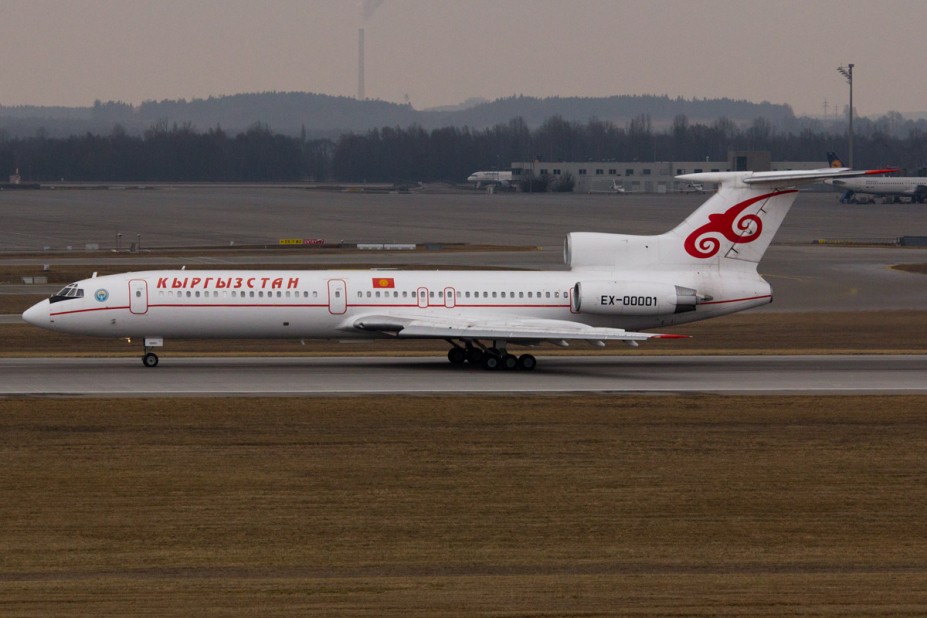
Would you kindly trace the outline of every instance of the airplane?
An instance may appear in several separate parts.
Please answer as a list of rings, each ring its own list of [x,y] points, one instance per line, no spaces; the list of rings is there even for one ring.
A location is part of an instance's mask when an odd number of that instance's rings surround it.
[[[467,180],[476,184],[476,188],[478,189],[485,185],[498,185],[504,187],[509,187],[512,182],[512,171],[477,171],[470,175]]]
[[[698,183],[690,182],[683,186],[679,191],[686,194],[693,193],[704,193],[705,191],[703,183]]]
[[[160,361],[152,349],[163,347],[166,338],[443,339],[450,345],[448,360],[456,366],[467,363],[489,369],[535,369],[534,355],[509,353],[509,346],[533,346],[549,343],[565,347],[580,340],[601,348],[609,341],[622,341],[634,346],[647,339],[677,339],[685,335],[641,332],[646,329],[661,329],[766,305],[772,301],[772,289],[756,268],[799,192],[795,186],[824,180],[882,173],[890,170],[857,171],[840,168],[785,172],[713,172],[682,175],[681,180],[717,184],[719,190],[671,231],[649,236],[573,231],[565,239],[565,271],[189,270],[160,270],[97,276],[74,282],[25,311],[22,317],[28,324],[65,333],[143,341],[143,365],[154,368]]]
[[[900,197],[910,199],[912,203],[924,203],[927,199],[927,177],[884,177],[878,178],[827,179],[823,182],[845,191],[839,200],[843,203],[868,203],[874,200],[871,196],[882,196],[887,200],[897,201]],[[841,162],[834,152],[828,152],[828,160],[832,166],[841,167]]]

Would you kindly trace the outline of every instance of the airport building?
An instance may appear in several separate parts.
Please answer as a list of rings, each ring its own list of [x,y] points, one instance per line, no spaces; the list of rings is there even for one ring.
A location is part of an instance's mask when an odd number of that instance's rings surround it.
[[[511,164],[513,183],[518,184],[530,178],[541,178],[554,185],[568,178],[573,180],[573,192],[592,193],[629,192],[662,193],[686,191],[689,183],[678,180],[674,176],[691,173],[729,171],[771,171],[815,169],[828,166],[826,161],[793,161],[773,162],[769,151],[730,151],[726,161],[686,161],[620,162],[616,161],[556,162],[537,161],[531,162],[515,162]],[[715,187],[705,186],[709,190]]]

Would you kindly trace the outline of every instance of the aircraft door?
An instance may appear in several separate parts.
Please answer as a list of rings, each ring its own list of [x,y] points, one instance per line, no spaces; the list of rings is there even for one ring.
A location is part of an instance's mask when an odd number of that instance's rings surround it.
[[[129,308],[131,313],[140,315],[148,313],[148,290],[147,281],[139,279],[129,280]]]
[[[428,295],[428,291],[426,287],[421,287],[417,289],[417,301],[418,307],[422,308],[426,308],[429,306]]]
[[[456,305],[456,290],[451,287],[446,287],[444,290],[444,297],[445,307],[450,308],[454,308]]]
[[[346,284],[344,280],[328,280],[329,304],[329,313],[339,315],[344,314],[347,308],[346,295]]]

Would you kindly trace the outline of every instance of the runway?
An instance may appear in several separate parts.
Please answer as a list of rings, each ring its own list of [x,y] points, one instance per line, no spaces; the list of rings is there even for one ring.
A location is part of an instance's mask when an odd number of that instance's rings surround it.
[[[444,358],[428,357],[198,358],[164,357],[158,368],[148,369],[136,358],[102,359],[0,359],[0,396],[91,396],[120,397],[378,395],[565,393],[657,393],[800,394],[927,394],[927,355],[829,355],[819,356],[562,356],[540,357],[537,371],[490,372],[470,367],[453,367]]]

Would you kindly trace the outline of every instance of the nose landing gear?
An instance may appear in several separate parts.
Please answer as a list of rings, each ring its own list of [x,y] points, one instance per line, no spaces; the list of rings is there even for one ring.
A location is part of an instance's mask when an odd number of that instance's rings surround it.
[[[145,367],[152,368],[158,366],[159,359],[157,355],[151,351],[152,347],[163,347],[163,338],[159,337],[145,337],[142,360]]]

